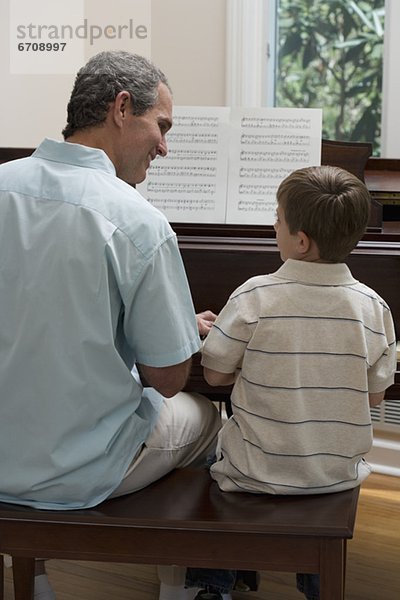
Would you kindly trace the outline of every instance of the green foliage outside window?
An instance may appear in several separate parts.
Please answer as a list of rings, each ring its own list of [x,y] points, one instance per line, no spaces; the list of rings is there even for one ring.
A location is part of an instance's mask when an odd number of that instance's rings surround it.
[[[319,107],[323,109],[323,137],[339,140],[370,141],[374,146],[374,154],[379,154],[381,126],[384,0],[347,0],[325,1],[299,0],[279,0],[278,19],[278,40],[279,50],[275,105],[285,107]]]

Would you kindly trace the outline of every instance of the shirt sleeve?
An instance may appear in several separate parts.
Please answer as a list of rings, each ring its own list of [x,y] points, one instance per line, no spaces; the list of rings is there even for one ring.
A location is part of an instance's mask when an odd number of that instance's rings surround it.
[[[232,373],[241,367],[244,354],[250,338],[252,334],[252,325],[245,320],[241,315],[237,304],[237,300],[231,298],[219,314],[204,343],[202,353],[202,365],[221,373]]]
[[[143,364],[154,367],[162,367],[178,364],[186,360],[199,350],[201,344],[189,286],[175,235],[171,235],[160,244],[151,256],[143,257],[132,244],[127,251],[125,243],[125,255],[116,266],[118,284],[124,305],[123,324],[123,335],[131,350],[134,361]],[[121,257],[121,252],[115,252],[113,256]]]
[[[396,340],[394,325],[392,316],[390,310],[387,308],[383,316],[384,332],[386,344],[380,357],[368,370],[368,391],[371,393],[378,393],[383,391],[393,384],[397,365]]]

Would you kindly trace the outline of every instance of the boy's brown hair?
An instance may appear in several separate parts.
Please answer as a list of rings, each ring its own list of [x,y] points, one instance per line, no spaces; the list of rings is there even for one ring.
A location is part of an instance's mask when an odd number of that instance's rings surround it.
[[[290,233],[294,234],[302,230],[318,245],[320,259],[330,262],[343,262],[357,244],[365,231],[369,220],[371,199],[365,184],[355,176],[341,168],[329,166],[321,166],[297,169],[281,182],[277,192],[277,199],[284,212],[285,217]]]

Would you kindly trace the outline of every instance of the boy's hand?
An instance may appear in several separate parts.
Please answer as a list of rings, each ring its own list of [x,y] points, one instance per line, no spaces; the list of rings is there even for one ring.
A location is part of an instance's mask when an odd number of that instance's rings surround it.
[[[210,330],[217,316],[217,315],[210,310],[207,310],[200,313],[196,314],[196,318],[200,337],[202,338],[206,337]]]

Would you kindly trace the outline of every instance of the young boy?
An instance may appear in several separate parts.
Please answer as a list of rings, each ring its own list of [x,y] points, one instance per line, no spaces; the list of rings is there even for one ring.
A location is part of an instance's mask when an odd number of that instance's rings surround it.
[[[212,385],[234,384],[231,398],[233,415],[220,430],[216,461],[211,467],[211,474],[222,490],[277,494],[314,494],[342,491],[359,485],[372,470],[363,458],[373,445],[370,408],[383,400],[386,388],[393,383],[396,366],[396,337],[389,307],[373,290],[355,280],[344,261],[363,235],[369,219],[370,197],[365,185],[353,175],[339,168],[324,166],[296,170],[282,182],[277,193],[276,239],[284,264],[273,274],[253,277],[233,292],[204,343],[202,361],[205,379]],[[298,588],[311,600],[319,597],[318,576],[299,575]],[[227,591],[219,573],[218,584],[209,583],[197,598],[220,598],[219,591]],[[188,584],[193,585],[212,579],[210,571],[188,569]]]

